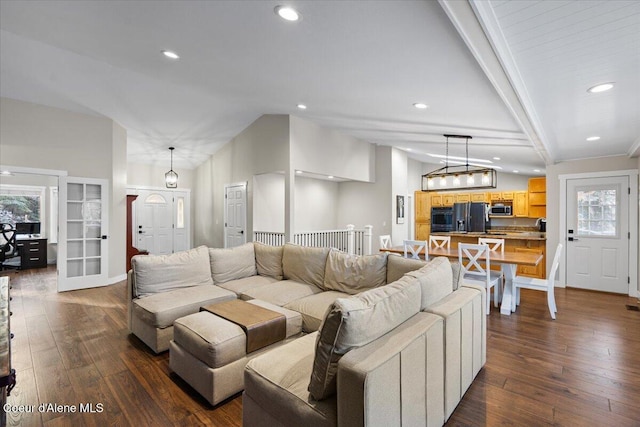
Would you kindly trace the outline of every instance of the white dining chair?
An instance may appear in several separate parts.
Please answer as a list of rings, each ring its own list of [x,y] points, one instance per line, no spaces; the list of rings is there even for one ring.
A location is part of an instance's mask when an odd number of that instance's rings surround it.
[[[554,287],[555,277],[559,264],[559,260],[562,250],[563,245],[559,243],[556,249],[550,273],[547,277],[547,279],[543,279],[520,276],[515,276],[512,282],[512,287],[513,309],[520,304],[520,289],[523,288],[547,292],[547,303],[552,319],[556,319],[557,308],[554,293]]]
[[[479,238],[478,241],[479,244],[484,244],[488,246],[491,252],[499,252],[504,255],[505,244],[505,240],[498,238]],[[501,292],[504,281],[504,275],[500,269],[500,274],[501,280],[500,279],[501,288]]]
[[[420,252],[425,248],[425,260],[428,259],[427,250],[426,251],[427,245],[427,241],[419,240],[403,240],[404,250],[404,258],[420,259]]]
[[[450,247],[451,237],[449,236],[438,236],[430,235],[429,238],[429,249],[444,248],[449,249]]]
[[[490,311],[490,296],[491,288],[494,287],[494,306],[498,308],[500,282],[501,276],[496,272],[492,272],[490,268],[490,251],[488,245],[458,243],[458,251],[459,263],[462,268],[463,280],[467,282],[479,284],[486,288],[487,293],[486,304],[486,314],[488,315]],[[480,259],[484,254],[485,260]]]
[[[392,246],[391,240],[391,236],[389,235],[380,235],[379,238],[380,249],[390,249]]]

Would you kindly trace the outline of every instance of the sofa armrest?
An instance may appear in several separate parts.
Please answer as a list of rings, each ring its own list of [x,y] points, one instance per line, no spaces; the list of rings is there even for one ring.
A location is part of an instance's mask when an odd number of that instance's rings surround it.
[[[338,426],[393,425],[442,425],[444,421],[444,376],[443,319],[439,316],[427,313],[418,313],[395,329],[367,345],[349,352],[342,357],[338,365],[337,384]]]

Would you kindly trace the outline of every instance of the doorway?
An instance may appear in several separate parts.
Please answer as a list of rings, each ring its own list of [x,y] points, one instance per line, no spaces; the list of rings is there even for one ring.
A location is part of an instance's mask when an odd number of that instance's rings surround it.
[[[141,251],[145,251],[153,255],[163,255],[185,250],[190,248],[190,231],[189,192],[184,190],[150,189],[131,189],[127,192],[139,195],[132,204],[133,210],[133,222],[132,239],[136,248]]]
[[[561,188],[564,192],[561,208],[561,240],[566,244],[564,276],[568,287],[632,295],[636,293],[637,281],[637,243],[638,239],[637,216],[637,208],[631,203],[632,195],[637,198],[637,175],[614,172],[593,174],[581,174],[561,177]]]
[[[246,243],[246,212],[247,196],[246,191],[247,187],[247,183],[238,183],[225,185],[225,206],[224,217],[225,225],[224,229],[225,243],[225,247],[229,248],[241,245]]]

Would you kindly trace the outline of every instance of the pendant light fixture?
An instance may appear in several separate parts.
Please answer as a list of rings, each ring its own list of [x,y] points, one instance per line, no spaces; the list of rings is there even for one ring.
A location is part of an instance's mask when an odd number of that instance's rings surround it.
[[[167,188],[177,188],[178,176],[178,174],[174,171],[173,170],[173,151],[176,147],[169,147],[169,148],[171,155],[171,169],[166,173],[165,174],[165,183]]]
[[[445,134],[446,141],[445,166],[422,176],[421,191],[455,191],[463,189],[472,189],[497,188],[497,173],[495,169],[491,168],[482,168],[469,165],[468,145],[469,141],[473,137],[466,135],[455,135]],[[449,166],[449,157],[448,150],[449,138],[458,138],[465,139],[466,153],[466,163],[463,165],[457,165]]]

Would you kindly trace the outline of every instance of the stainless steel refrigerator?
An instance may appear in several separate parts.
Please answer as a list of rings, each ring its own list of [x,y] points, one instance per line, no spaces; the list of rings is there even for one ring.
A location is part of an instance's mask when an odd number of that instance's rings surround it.
[[[489,211],[489,204],[481,202],[468,202],[464,203],[455,203],[453,206],[453,217],[454,231],[461,232],[487,232],[491,227],[490,219],[488,215]]]

